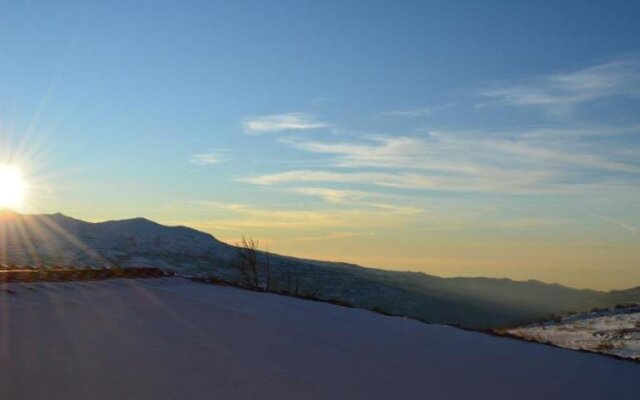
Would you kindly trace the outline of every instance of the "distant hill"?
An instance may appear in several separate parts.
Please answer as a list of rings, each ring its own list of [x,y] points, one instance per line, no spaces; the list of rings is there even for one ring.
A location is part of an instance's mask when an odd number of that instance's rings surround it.
[[[627,290],[604,292],[592,290],[582,290],[536,281],[515,281],[508,279],[474,278],[442,278],[421,273],[379,270],[348,264],[301,259],[271,254],[274,275],[280,282],[293,277],[298,282],[299,294],[337,301],[355,306],[437,323],[450,324],[473,328],[486,328],[521,324],[545,318],[553,314],[584,311],[594,308],[640,301],[640,287]],[[237,252],[234,247],[217,240],[211,235],[186,227],[167,227],[142,218],[96,223],[85,222],[61,214],[43,215],[26,215],[3,211],[0,215],[0,263],[15,265],[102,266],[106,265],[139,266],[152,266],[194,276],[211,276],[227,280],[236,280],[238,276],[232,264]]]

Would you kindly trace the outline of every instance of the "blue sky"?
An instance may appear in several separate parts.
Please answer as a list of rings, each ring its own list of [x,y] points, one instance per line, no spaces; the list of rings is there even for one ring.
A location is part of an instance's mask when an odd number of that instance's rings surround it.
[[[243,234],[257,236],[273,250],[301,256],[350,261],[370,265],[448,275],[484,275],[542,279],[580,286],[619,287],[640,283],[639,255],[640,112],[640,3],[632,1],[490,2],[358,1],[54,2],[0,2],[0,155],[6,163],[19,163],[31,181],[28,212],[60,212],[92,220],[143,215],[166,223],[191,225],[229,241]]]

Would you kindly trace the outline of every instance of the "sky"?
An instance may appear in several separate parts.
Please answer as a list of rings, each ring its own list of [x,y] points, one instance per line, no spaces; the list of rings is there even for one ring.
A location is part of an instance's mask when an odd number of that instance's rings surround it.
[[[0,163],[20,166],[29,184],[27,201],[20,211],[63,214],[92,221],[143,216],[165,224],[192,226],[232,243],[242,235],[254,236],[269,251],[303,257],[342,261],[395,270],[413,270],[443,276],[485,276],[543,280],[578,287],[609,289],[640,285],[640,2],[634,1],[237,1],[0,1]]]

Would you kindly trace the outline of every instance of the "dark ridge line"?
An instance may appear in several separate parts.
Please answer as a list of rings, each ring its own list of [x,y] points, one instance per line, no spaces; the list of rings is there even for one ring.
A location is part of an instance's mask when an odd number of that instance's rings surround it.
[[[75,268],[24,268],[0,267],[0,283],[22,282],[26,283],[33,282],[56,282],[79,281],[88,281],[103,280],[117,278],[153,278],[175,276],[172,272],[150,267],[112,268],[91,268],[87,267]]]

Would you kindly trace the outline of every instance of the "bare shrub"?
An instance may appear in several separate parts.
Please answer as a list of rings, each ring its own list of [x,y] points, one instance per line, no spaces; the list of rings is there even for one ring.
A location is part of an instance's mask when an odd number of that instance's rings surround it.
[[[265,260],[264,264],[265,274],[266,275],[265,280],[266,280],[265,287],[266,290],[269,291],[273,290],[273,281],[272,270],[270,252],[269,254],[268,248],[265,253]]]
[[[271,254],[268,250],[264,251],[260,251],[258,241],[252,238],[243,236],[240,241],[235,243],[237,251],[236,258],[233,264],[237,270],[241,279],[241,283],[246,286],[271,292],[277,292],[299,297],[317,297],[318,289],[306,282],[304,293],[302,291],[303,284],[300,273],[290,271],[282,268],[283,267],[276,268],[272,262]]]
[[[236,244],[237,252],[234,264],[235,268],[237,269],[244,284],[251,287],[259,288],[258,265],[258,241],[250,237],[248,238],[242,236],[241,241]]]

